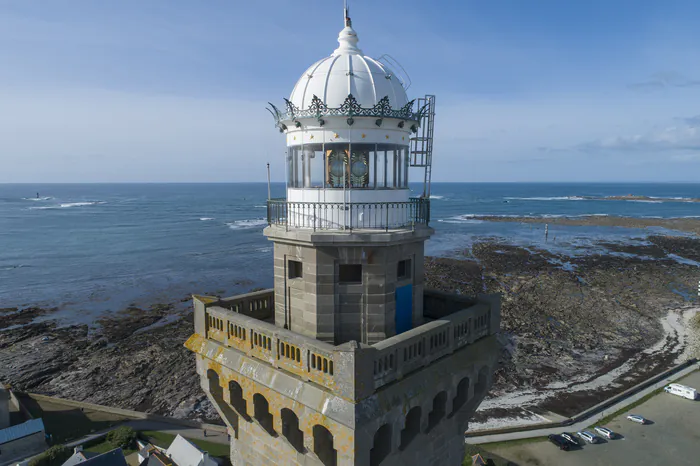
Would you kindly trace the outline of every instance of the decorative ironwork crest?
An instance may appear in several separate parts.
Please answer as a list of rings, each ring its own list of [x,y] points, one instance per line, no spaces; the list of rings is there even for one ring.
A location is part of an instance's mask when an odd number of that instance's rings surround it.
[[[389,114],[392,110],[390,102],[388,96],[386,96],[379,100],[372,110],[375,112],[372,116],[384,116]]]
[[[312,98],[310,106],[308,110],[314,113],[317,117],[317,118],[325,114],[328,110],[327,105],[319,98],[314,94]]]
[[[268,108],[279,128],[282,120],[297,120],[301,118],[317,118],[323,127],[323,116],[341,116],[348,117],[348,125],[353,117],[361,117],[394,118],[409,121],[419,125],[423,114],[428,110],[424,107],[414,114],[413,109],[414,99],[399,109],[392,109],[388,96],[383,97],[373,107],[363,108],[352,94],[349,94],[340,107],[334,108],[329,108],[318,96],[314,95],[308,108],[301,110],[289,100],[285,98],[286,113],[279,110],[271,104],[272,110]]]
[[[300,110],[289,100],[285,98],[285,102],[287,107],[287,117],[290,119],[294,119],[296,115],[300,114]]]
[[[356,115],[363,110],[360,105],[352,94],[350,93],[338,110],[343,114],[347,115],[352,116]]]

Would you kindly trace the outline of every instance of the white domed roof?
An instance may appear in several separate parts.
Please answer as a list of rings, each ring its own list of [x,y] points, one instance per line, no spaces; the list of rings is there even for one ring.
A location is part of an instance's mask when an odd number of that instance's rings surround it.
[[[407,104],[408,100],[406,92],[395,73],[384,64],[363,54],[357,46],[358,37],[347,18],[346,26],[340,33],[338,39],[340,46],[328,57],[321,59],[306,70],[293,89],[289,100],[300,110],[309,108],[314,94],[330,108],[339,108],[351,93],[363,108],[370,108],[377,104],[383,97],[388,96],[392,108],[399,109]]]

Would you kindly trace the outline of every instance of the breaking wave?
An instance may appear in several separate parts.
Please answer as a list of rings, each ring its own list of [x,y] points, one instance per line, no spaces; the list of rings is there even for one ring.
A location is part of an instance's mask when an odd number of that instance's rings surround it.
[[[53,199],[53,197],[35,197],[33,198],[22,198],[22,200],[33,201],[45,201]]]
[[[266,219],[248,219],[246,220],[241,220],[225,223],[229,228],[233,230],[246,229],[258,227],[269,224]]]
[[[28,208],[31,210],[45,210],[60,209],[76,207],[92,206],[95,205],[105,204],[107,202],[101,201],[87,201],[85,202],[61,203],[62,204],[48,206],[32,207]]]
[[[203,221],[209,221],[214,220],[214,218],[208,217],[202,217],[198,220]]]
[[[510,200],[523,200],[546,201],[552,201],[569,200],[580,201],[585,200],[589,200],[590,198],[583,197],[579,196],[556,196],[552,197],[506,197],[503,199]]]

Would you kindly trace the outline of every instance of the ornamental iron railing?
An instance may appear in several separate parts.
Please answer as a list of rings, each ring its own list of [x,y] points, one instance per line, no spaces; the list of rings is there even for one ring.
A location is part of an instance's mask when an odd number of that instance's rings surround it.
[[[430,217],[430,200],[423,198],[413,198],[406,202],[354,202],[350,203],[328,202],[291,202],[284,199],[272,199],[267,202],[268,218],[268,225],[282,225],[288,228],[300,228],[318,230],[382,229],[386,230],[413,227],[417,225],[429,225]]]
[[[362,107],[353,95],[349,94],[340,107],[330,108],[317,96],[313,95],[310,106],[306,109],[300,109],[293,103],[285,98],[286,112],[280,110],[270,102],[268,110],[272,115],[278,128],[282,131],[288,129],[282,121],[295,121],[296,126],[301,126],[299,118],[316,118],[322,126],[324,116],[337,116],[348,117],[347,122],[350,126],[354,122],[353,117],[377,117],[376,125],[381,126],[383,118],[393,118],[412,122],[410,128],[415,133],[420,122],[425,108],[420,108],[417,112],[413,112],[414,100],[412,100],[399,109],[392,109],[388,96],[383,97],[372,107]],[[403,127],[402,121],[399,127]]]

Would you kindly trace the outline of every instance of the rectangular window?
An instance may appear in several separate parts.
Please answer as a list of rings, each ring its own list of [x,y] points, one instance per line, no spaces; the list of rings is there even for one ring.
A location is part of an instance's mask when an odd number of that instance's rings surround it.
[[[302,262],[294,260],[288,260],[288,278],[291,279],[298,278],[302,278],[303,273],[302,268]]]
[[[411,278],[411,260],[407,259],[398,262],[397,271],[397,279],[400,280],[407,279]]]
[[[340,264],[339,267],[339,282],[348,284],[357,283],[362,283],[362,264]]]

